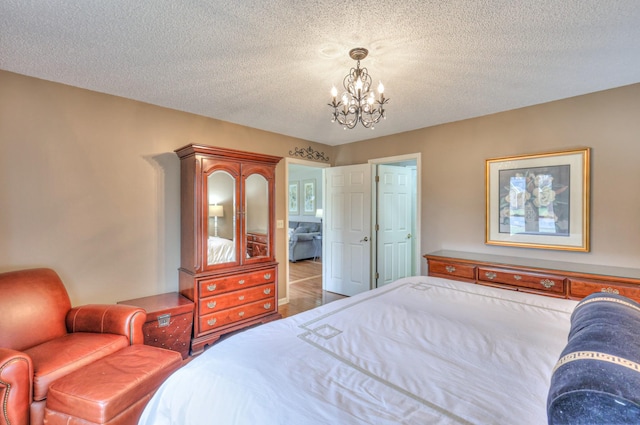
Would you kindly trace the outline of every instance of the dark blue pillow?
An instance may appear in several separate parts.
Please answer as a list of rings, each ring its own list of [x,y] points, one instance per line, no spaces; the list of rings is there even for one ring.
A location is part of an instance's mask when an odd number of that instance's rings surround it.
[[[548,423],[552,425],[561,424],[583,425],[604,424],[640,424],[640,304],[621,295],[596,293],[585,298],[576,307],[571,318],[571,328],[567,343],[553,372],[547,402]]]

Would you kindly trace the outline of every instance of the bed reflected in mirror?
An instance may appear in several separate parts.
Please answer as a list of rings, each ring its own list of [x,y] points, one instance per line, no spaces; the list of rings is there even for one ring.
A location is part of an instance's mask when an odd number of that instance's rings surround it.
[[[208,251],[207,256],[207,265],[227,263],[236,261],[235,220],[235,178],[225,171],[215,171],[207,177],[208,203],[208,213],[207,228],[208,240],[207,247]]]

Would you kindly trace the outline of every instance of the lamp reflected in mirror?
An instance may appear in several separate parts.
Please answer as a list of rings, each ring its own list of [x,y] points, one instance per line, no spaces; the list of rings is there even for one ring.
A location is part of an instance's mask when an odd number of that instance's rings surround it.
[[[221,205],[209,205],[209,217],[213,217],[214,219],[214,236],[218,238],[218,217],[223,217],[224,215],[223,206]]]
[[[320,222],[322,223],[323,213],[323,209],[316,209],[316,213],[315,216],[316,218],[320,218]]]

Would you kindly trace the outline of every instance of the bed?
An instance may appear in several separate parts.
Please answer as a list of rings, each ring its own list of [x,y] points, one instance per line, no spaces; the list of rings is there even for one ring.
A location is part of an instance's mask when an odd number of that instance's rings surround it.
[[[319,307],[313,310],[247,330],[217,343],[173,375],[164,383],[147,406],[139,422],[143,425],[194,424],[525,424],[543,424],[547,422],[547,399],[552,371],[567,341],[571,315],[578,301],[546,297],[433,277],[420,276],[402,279],[384,287]]]
[[[209,236],[208,241],[208,264],[217,264],[231,262],[235,262],[235,243],[231,240],[214,236]]]

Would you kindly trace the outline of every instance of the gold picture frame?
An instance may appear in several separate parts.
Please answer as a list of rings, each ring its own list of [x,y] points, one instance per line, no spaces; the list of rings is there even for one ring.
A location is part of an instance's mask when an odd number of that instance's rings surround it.
[[[590,147],[580,149],[487,159],[485,183],[486,193],[486,222],[485,243],[491,245],[587,252],[590,250]]]

